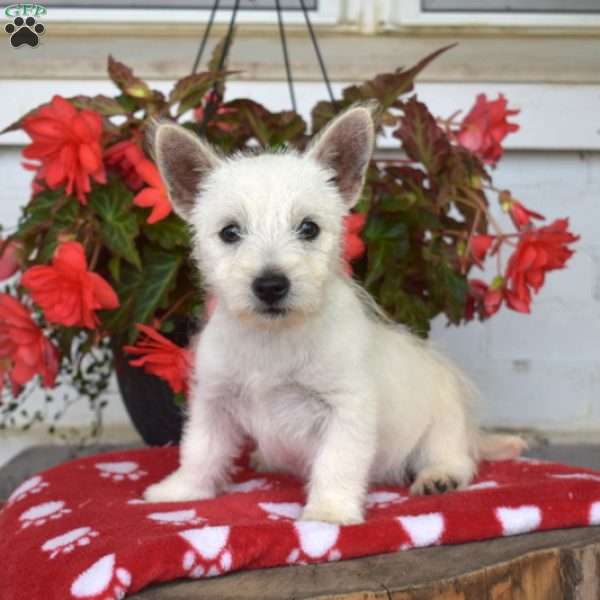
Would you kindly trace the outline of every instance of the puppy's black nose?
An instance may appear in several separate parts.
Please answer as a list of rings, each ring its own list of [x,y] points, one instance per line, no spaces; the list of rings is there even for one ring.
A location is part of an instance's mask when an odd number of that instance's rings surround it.
[[[290,281],[285,275],[275,272],[265,272],[254,280],[252,284],[252,288],[254,293],[259,299],[267,304],[271,305],[283,299],[287,294],[290,288]]]

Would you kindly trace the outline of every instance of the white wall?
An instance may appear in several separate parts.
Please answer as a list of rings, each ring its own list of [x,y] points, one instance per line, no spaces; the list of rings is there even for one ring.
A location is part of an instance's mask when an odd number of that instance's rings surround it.
[[[600,429],[600,155],[599,151],[578,152],[580,148],[598,149],[597,125],[589,121],[590,109],[600,96],[598,86],[564,87],[507,86],[490,83],[482,85],[430,84],[421,87],[424,95],[441,115],[447,116],[457,108],[467,108],[477,91],[484,89],[491,94],[504,90],[511,100],[522,107],[522,132],[508,140],[509,151],[494,174],[496,186],[508,188],[528,206],[545,214],[549,220],[563,216],[570,216],[573,231],[582,235],[576,254],[565,271],[550,273],[547,283],[533,305],[532,315],[526,316],[504,310],[484,324],[474,323],[464,327],[447,329],[441,320],[435,324],[433,338],[475,378],[483,392],[482,417],[487,424],[559,430]],[[19,206],[28,199],[30,173],[19,168],[19,134],[3,139],[15,145],[0,147],[0,222],[7,226],[16,223]],[[44,84],[35,81],[17,83],[14,93],[3,94],[0,104],[4,124],[52,93],[60,92],[68,95],[83,92],[84,82],[64,81]],[[268,99],[268,105],[285,106],[285,87],[274,84],[253,85],[239,83],[238,92]],[[304,107],[323,94],[317,83],[301,87],[299,96]],[[126,421],[126,416],[116,397],[107,410],[107,420],[114,425]],[[109,91],[106,82],[85,82],[86,91],[97,93]],[[72,413],[68,421],[75,424],[87,418],[83,408]],[[6,93],[12,87],[4,82]]]

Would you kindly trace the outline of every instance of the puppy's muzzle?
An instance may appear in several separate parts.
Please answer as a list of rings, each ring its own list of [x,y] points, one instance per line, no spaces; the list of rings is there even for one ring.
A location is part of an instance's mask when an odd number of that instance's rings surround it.
[[[264,273],[255,279],[252,284],[252,289],[256,297],[267,305],[272,306],[284,299],[290,290],[290,280],[284,274],[276,272],[270,271]]]

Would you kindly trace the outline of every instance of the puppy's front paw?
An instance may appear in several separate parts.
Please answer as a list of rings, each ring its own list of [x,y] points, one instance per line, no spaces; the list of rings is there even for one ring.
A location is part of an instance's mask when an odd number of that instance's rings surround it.
[[[317,521],[343,525],[358,524],[363,522],[363,518],[362,511],[358,508],[351,508],[339,506],[326,506],[328,505],[317,506],[308,504],[304,509],[301,516],[301,521]]]
[[[463,477],[448,470],[442,467],[431,467],[425,469],[419,473],[415,481],[410,488],[410,495],[428,495],[439,494],[456,490],[465,486],[468,482]]]
[[[215,489],[200,488],[192,482],[181,473],[176,471],[158,483],[150,486],[145,490],[143,496],[146,501],[155,503],[166,502],[176,502],[209,499],[215,497]]]

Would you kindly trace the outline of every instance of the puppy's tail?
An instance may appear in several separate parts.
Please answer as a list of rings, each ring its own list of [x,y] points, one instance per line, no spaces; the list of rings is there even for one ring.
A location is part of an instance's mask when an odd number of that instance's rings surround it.
[[[506,434],[490,434],[479,432],[476,440],[478,453],[480,459],[489,460],[510,460],[519,457],[524,450],[527,449],[527,442],[521,436]]]

